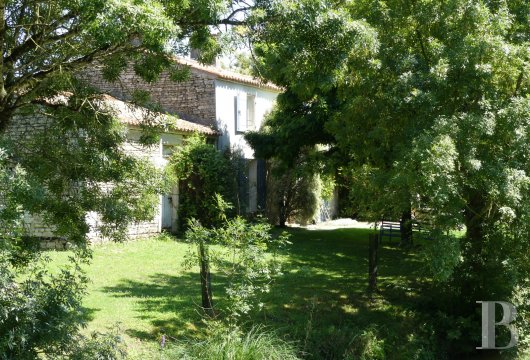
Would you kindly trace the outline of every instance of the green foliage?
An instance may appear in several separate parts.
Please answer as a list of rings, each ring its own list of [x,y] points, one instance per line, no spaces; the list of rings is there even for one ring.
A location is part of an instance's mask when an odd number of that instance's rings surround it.
[[[467,234],[458,247],[453,239],[436,236],[431,251],[443,249],[443,253],[433,265],[442,271],[439,280],[448,281],[444,297],[439,297],[433,306],[454,316],[451,327],[460,327],[461,332],[450,349],[453,356],[461,356],[459,351],[472,348],[468,342],[479,337],[474,328],[481,328],[474,301],[485,298],[511,299],[529,276],[528,255],[529,228],[527,199],[530,194],[528,184],[530,150],[528,146],[530,81],[526,75],[529,67],[529,3],[519,1],[498,2],[457,0],[444,1],[358,1],[338,5],[335,9],[339,14],[330,22],[325,1],[304,1],[294,5],[287,1],[285,15],[276,14],[282,27],[273,24],[255,33],[259,73],[285,87],[285,93],[279,100],[279,114],[261,143],[279,144],[280,156],[293,158],[307,142],[330,144],[334,154],[328,161],[335,163],[351,188],[352,210],[370,221],[384,217],[398,218],[408,208],[428,210],[434,232],[445,233],[465,224]],[[345,24],[344,19],[352,19],[355,29],[366,29],[353,35],[343,26],[328,27],[329,24]],[[320,138],[311,138],[306,129],[319,129]],[[308,30],[295,33],[304,21],[308,22]]]
[[[221,221],[216,194],[220,195],[229,202],[234,203],[236,191],[236,183],[233,175],[234,171],[231,161],[215,149],[213,145],[206,143],[204,138],[195,135],[186,139],[186,144],[182,147],[172,156],[168,170],[179,180],[179,191],[180,197],[179,214],[180,228],[184,229],[189,219],[194,218],[207,227],[217,224]]]
[[[296,222],[306,224],[312,220],[317,210],[321,195],[319,179],[312,164],[308,162],[307,156],[300,156],[293,167],[286,168],[281,162],[275,159],[269,161],[269,174],[267,180],[267,204],[266,213],[270,222],[276,225],[284,226],[286,221]]]
[[[121,336],[119,327],[115,327],[106,333],[94,332],[88,337],[80,337],[79,341],[71,343],[72,350],[65,359],[74,360],[119,360],[127,358],[127,354],[126,347]]]
[[[111,337],[102,342],[95,338],[87,340],[79,332],[84,325],[81,301],[86,289],[87,279],[80,267],[81,262],[86,261],[90,253],[87,249],[79,248],[77,253],[69,259],[68,266],[63,267],[56,273],[49,272],[49,258],[39,253],[39,243],[32,242],[26,235],[24,225],[24,202],[42,193],[35,188],[35,183],[19,164],[13,169],[8,161],[8,152],[0,147],[0,181],[2,204],[0,208],[0,335],[0,359],[34,359],[45,353],[49,358],[102,359],[117,359],[109,349],[117,344]],[[106,354],[98,357],[95,354]]]
[[[75,72],[96,61],[104,65],[104,74],[107,80],[115,81],[128,63],[132,63],[136,73],[148,81],[154,81],[164,69],[175,70],[176,66],[171,60],[173,54],[183,54],[189,50],[189,45],[182,39],[189,38],[192,46],[203,51],[205,61],[211,60],[220,50],[216,38],[211,35],[209,26],[236,21],[226,15],[243,6],[236,1],[226,0],[203,1],[127,0],[92,0],[43,2],[35,0],[25,1],[5,0],[0,10],[0,17],[2,21],[0,48],[4,58],[0,65],[3,76],[0,83],[0,129],[4,129],[15,111],[33,101],[43,92],[50,90],[47,80],[65,73]]]
[[[429,234],[430,241],[425,246],[423,253],[425,265],[430,276],[438,281],[446,281],[451,278],[456,267],[462,260],[462,252],[460,246],[460,239],[455,236],[433,232]]]
[[[294,360],[299,359],[295,346],[291,343],[284,341],[274,333],[259,327],[254,327],[247,332],[236,329],[221,327],[212,331],[212,334],[202,341],[192,340],[178,344],[176,348],[169,348],[163,352],[163,359],[202,360],[216,360],[220,359],[241,360]]]
[[[104,236],[117,239],[124,239],[128,223],[152,219],[157,208],[158,196],[165,185],[162,173],[148,160],[124,153],[123,146],[125,141],[126,131],[110,111],[94,108],[98,98],[90,98],[71,96],[64,107],[60,106],[51,113],[47,112],[46,108],[35,106],[32,113],[43,123],[43,129],[33,131],[31,137],[20,139],[1,138],[8,151],[9,157],[5,161],[15,162],[18,169],[25,173],[27,194],[18,194],[17,200],[21,210],[34,215],[41,215],[47,225],[55,229],[55,235],[64,237],[72,243],[84,248],[86,242],[86,235],[90,229],[86,214],[90,212],[98,213],[103,223],[99,229]]]
[[[372,328],[368,328],[352,338],[349,349],[344,353],[344,360],[352,360],[356,359],[363,360],[382,360],[386,359],[384,347],[384,340],[378,339],[376,330]]]
[[[329,174],[320,174],[319,176],[321,191],[321,195],[322,199],[329,200],[333,198],[337,184],[337,183],[334,177]]]
[[[7,257],[2,252],[0,270],[0,308],[2,312],[0,318],[0,351],[2,359],[35,359],[41,351],[50,355],[60,355],[68,352],[70,342],[76,339],[80,326],[79,320],[81,313],[81,298],[84,293],[86,280],[78,269],[63,269],[59,275],[50,275],[46,270],[42,262],[33,262],[31,267],[21,275],[25,277],[22,281],[15,276],[21,273],[15,271],[9,264]]]
[[[251,224],[239,217],[227,221],[225,226],[215,230],[214,235],[217,243],[222,245],[212,262],[217,270],[226,277],[227,285],[225,289],[228,299],[225,310],[227,317],[239,318],[244,315],[248,315],[252,309],[261,309],[264,305],[260,300],[260,295],[269,292],[271,284],[276,276],[281,275],[281,268],[278,258],[277,251],[287,245],[289,236],[286,232],[274,237],[271,234],[271,228],[268,224],[262,223]]]
[[[217,228],[206,228],[195,220],[190,221],[189,226],[185,236],[186,240],[200,247],[208,245],[207,258],[203,257],[204,252],[191,250],[185,262],[188,268],[198,263],[206,261],[214,267],[216,276],[222,277],[224,282],[224,290],[227,298],[217,308],[228,323],[235,323],[253,310],[260,309],[263,305],[260,301],[260,295],[268,293],[274,277],[281,274],[277,254],[277,250],[288,244],[288,235],[284,233],[277,237],[271,236],[271,226],[263,222],[252,224],[240,217],[229,219],[225,218],[224,223]],[[214,248],[209,245],[222,245]]]
[[[0,0],[0,231],[1,273],[0,296],[4,297],[1,309],[0,353],[7,358],[28,358],[45,357],[56,358],[72,356],[68,342],[81,342],[77,333],[81,322],[77,318],[84,283],[81,274],[65,269],[58,275],[51,275],[39,267],[39,246],[26,237],[23,220],[26,215],[42,215],[45,225],[55,229],[55,234],[73,244],[81,258],[88,259],[87,235],[91,229],[88,216],[98,214],[102,223],[98,229],[105,236],[120,240],[125,238],[127,226],[131,222],[152,219],[164,184],[161,173],[145,159],[139,159],[123,153],[126,130],[103,104],[95,89],[88,87],[75,77],[97,64],[103,66],[104,78],[115,82],[128,65],[142,78],[149,82],[155,81],[163,70],[169,70],[173,79],[182,80],[185,74],[172,60],[175,53],[181,54],[187,51],[183,38],[192,38],[193,46],[204,49],[210,58],[219,50],[208,30],[210,25],[232,20],[223,17],[231,6],[238,6],[238,2],[227,1],[89,0],[28,1]],[[87,342],[85,358],[114,358],[121,352],[112,350],[113,340],[97,337]],[[22,125],[29,116],[31,125],[23,139],[7,139],[6,128]],[[152,143],[158,139],[151,131],[141,138],[146,143]],[[44,118],[49,120],[42,128],[38,122]]]

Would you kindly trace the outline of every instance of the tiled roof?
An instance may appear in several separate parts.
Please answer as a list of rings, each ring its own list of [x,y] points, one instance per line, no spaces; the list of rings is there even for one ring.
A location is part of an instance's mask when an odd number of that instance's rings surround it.
[[[209,127],[192,122],[179,117],[172,116],[152,111],[142,107],[119,100],[109,95],[105,94],[100,96],[101,97],[105,105],[115,112],[120,121],[129,125],[138,126],[143,123],[147,123],[167,125],[172,130],[187,132],[198,132],[207,135],[218,135],[217,131]]]
[[[178,63],[189,66],[194,69],[208,73],[225,80],[252,85],[257,87],[264,88],[280,92],[284,90],[280,87],[270,82],[264,82],[257,78],[251,76],[245,75],[235,72],[213,66],[201,64],[198,62],[193,60],[180,58],[174,58]]]
[[[218,135],[217,131],[207,126],[198,124],[181,118],[153,111],[143,107],[117,99],[107,94],[102,94],[97,96],[96,101],[102,101],[101,105],[114,114],[122,123],[134,126],[139,126],[143,124],[158,125],[162,125],[166,127],[168,131],[186,132],[189,133],[197,132],[206,135],[213,136]],[[66,93],[44,101],[50,104],[67,104],[67,98],[71,95]]]

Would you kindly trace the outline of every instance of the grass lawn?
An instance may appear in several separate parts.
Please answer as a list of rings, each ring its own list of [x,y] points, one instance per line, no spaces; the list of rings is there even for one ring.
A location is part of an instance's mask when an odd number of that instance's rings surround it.
[[[314,230],[290,229],[292,245],[281,255],[285,273],[275,284],[264,300],[266,308],[253,316],[252,323],[265,325],[297,343],[310,359],[336,359],[351,345],[350,340],[373,330],[387,341],[399,343],[399,339],[390,339],[397,335],[403,344],[414,340],[414,332],[418,321],[408,310],[415,301],[418,276],[421,272],[419,256],[414,251],[403,251],[385,239],[380,255],[379,282],[380,291],[373,300],[367,297],[368,237],[370,230],[362,229]],[[108,244],[95,247],[93,262],[86,269],[91,282],[84,304],[89,322],[89,330],[103,330],[117,322],[125,334],[130,354],[137,359],[159,358],[158,341],[162,332],[177,338],[197,334],[201,325],[197,305],[200,301],[198,268],[188,272],[181,264],[189,245],[175,241],[152,238],[123,244]],[[54,264],[61,264],[69,253],[51,252]],[[221,288],[213,275],[214,299]]]

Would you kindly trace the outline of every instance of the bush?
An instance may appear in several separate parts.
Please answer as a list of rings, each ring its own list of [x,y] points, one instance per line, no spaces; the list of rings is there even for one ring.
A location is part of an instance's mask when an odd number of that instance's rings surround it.
[[[221,221],[215,196],[217,194],[230,203],[235,203],[236,190],[237,184],[234,176],[235,170],[229,158],[218,152],[212,144],[206,143],[205,138],[195,135],[187,139],[186,144],[175,153],[170,160],[169,175],[177,178],[179,182],[179,228],[184,231],[190,218],[197,219],[204,226],[212,226],[217,224]]]
[[[107,333],[102,333],[96,332],[92,333],[90,337],[80,337],[80,341],[76,343],[74,341],[72,352],[64,359],[75,360],[117,360],[126,359],[127,354],[125,345],[118,326]]]
[[[81,261],[87,261],[90,251],[77,248],[74,256],[70,257],[70,263],[55,273],[49,272],[48,259],[39,250],[38,244],[24,232],[24,209],[22,201],[28,196],[32,195],[31,182],[26,172],[19,166],[12,168],[4,152],[0,149],[0,236],[0,359],[4,360],[47,359],[119,359],[120,352],[115,351],[118,347],[115,337],[100,335],[87,339],[81,335],[80,331],[84,324],[81,303],[86,287],[87,280],[80,268]]]
[[[222,328],[213,332],[208,338],[202,341],[194,340],[180,343],[174,348],[168,348],[164,353],[164,359],[195,360],[217,360],[221,359],[230,360],[298,360],[297,351],[294,345],[281,339],[273,332],[267,331],[260,327],[254,327],[246,333],[233,328]]]
[[[269,165],[270,170],[267,180],[267,206],[266,213],[268,218],[271,223],[285,226],[286,221],[295,221],[304,224],[312,220],[318,208],[321,188],[319,180],[311,165],[307,163],[305,156],[299,156],[294,166],[286,168],[281,162],[274,160],[270,160]]]
[[[378,338],[376,330],[373,328],[369,328],[354,336],[352,339],[347,350],[344,355],[344,360],[383,360],[386,358],[384,348],[384,340]]]
[[[227,297],[222,306],[216,306],[216,310],[219,310],[227,321],[234,323],[243,315],[263,305],[259,302],[259,295],[269,291],[270,284],[280,272],[280,266],[275,253],[276,249],[288,243],[288,236],[285,232],[275,239],[271,234],[271,226],[265,223],[251,223],[240,217],[232,219],[225,219],[225,223],[221,226],[208,229],[196,221],[190,221],[188,230],[186,234],[186,240],[198,246],[196,251],[191,250],[186,259],[185,264],[189,267],[199,264],[201,268],[202,289],[203,305],[210,315],[214,315],[213,306],[211,275],[209,269],[210,265],[214,265],[218,274],[225,277],[226,284],[225,289]],[[208,248],[212,244],[218,244],[223,246],[214,251]],[[204,274],[203,269],[207,270]],[[222,201],[219,197],[218,201]]]

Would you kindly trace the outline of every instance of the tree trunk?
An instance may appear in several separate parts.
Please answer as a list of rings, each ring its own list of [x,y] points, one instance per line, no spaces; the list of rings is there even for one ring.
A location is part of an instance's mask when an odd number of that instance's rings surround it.
[[[201,284],[202,306],[207,315],[211,317],[215,316],[213,305],[212,287],[211,284],[211,275],[209,265],[208,252],[205,244],[201,242],[199,245],[200,259],[200,270]]]
[[[368,271],[369,285],[368,289],[370,294],[377,290],[377,281],[378,263],[379,255],[378,257],[379,238],[379,234],[369,234],[369,267]]]
[[[410,206],[407,210],[402,213],[401,220],[401,239],[400,246],[407,247],[405,246],[410,246],[412,243],[412,212]]]
[[[283,200],[279,202],[279,226],[283,228],[284,227],[286,226],[287,217],[286,216],[286,205],[284,200]]]

